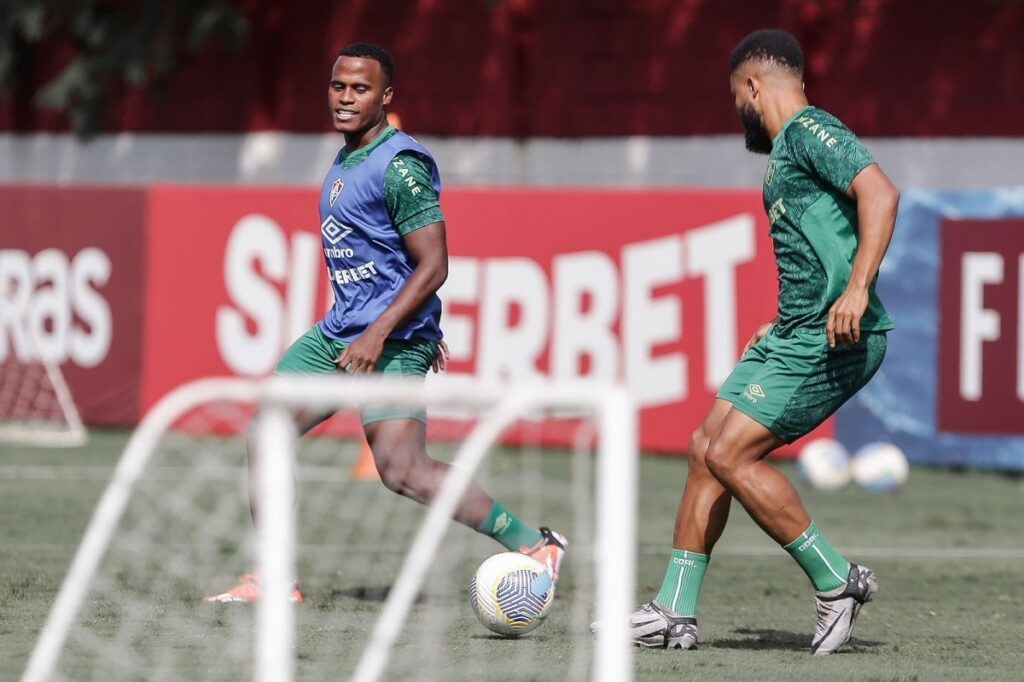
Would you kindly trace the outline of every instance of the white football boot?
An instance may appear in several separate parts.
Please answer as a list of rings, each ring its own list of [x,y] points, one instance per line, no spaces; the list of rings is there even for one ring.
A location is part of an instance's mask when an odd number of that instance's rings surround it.
[[[831,592],[817,593],[815,598],[817,615],[816,631],[811,646],[811,653],[815,655],[826,655],[835,651],[849,640],[861,606],[872,599],[878,589],[878,584],[875,574],[868,568],[851,563],[847,583],[844,587]]]
[[[688,650],[695,649],[698,641],[697,618],[680,616],[652,601],[643,605],[630,617],[629,624],[633,643],[638,646],[649,648],[674,649]],[[593,623],[590,629],[595,635],[600,627],[599,623]]]

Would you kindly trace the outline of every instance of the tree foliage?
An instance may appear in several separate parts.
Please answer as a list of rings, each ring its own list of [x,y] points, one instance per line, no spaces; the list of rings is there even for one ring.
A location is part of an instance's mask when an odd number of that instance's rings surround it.
[[[87,136],[102,130],[109,106],[121,88],[145,86],[171,77],[191,55],[208,48],[218,40],[230,48],[239,49],[248,38],[249,24],[242,12],[227,0],[0,0],[0,92],[21,92],[30,87],[31,105],[67,113],[72,128],[78,135]],[[68,52],[71,56],[56,75],[37,87],[32,85],[39,55],[46,51]]]

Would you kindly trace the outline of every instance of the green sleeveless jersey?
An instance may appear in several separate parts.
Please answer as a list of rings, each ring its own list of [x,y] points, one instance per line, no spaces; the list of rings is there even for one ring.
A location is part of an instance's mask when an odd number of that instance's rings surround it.
[[[777,334],[786,338],[796,331],[824,333],[830,307],[847,287],[858,246],[858,219],[855,203],[846,193],[854,178],[875,160],[856,136],[835,117],[816,107],[808,106],[788,120],[774,140],[763,183],[763,202],[768,215],[779,279],[779,293]],[[860,325],[862,331],[885,331],[893,328],[892,321],[876,295],[874,281],[869,287],[869,303]]]

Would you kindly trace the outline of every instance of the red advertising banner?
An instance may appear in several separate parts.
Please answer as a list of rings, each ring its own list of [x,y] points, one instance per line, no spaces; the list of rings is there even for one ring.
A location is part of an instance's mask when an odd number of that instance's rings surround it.
[[[454,190],[444,195],[451,258],[448,280],[440,292],[446,310],[442,324],[452,355],[449,371],[507,383],[542,378],[623,381],[631,387],[641,408],[642,446],[656,451],[681,452],[755,327],[775,314],[776,284],[767,226],[759,195],[753,192],[530,190]],[[331,301],[318,230],[316,191],[301,189],[157,186],[145,189],[0,187],[0,284],[32,311],[24,320],[5,315],[0,330],[0,353],[24,353],[21,324],[32,324],[46,358],[61,365],[87,424],[132,425],[166,393],[193,379],[216,375],[265,376],[271,372],[284,349],[319,320]]]
[[[319,237],[316,193],[306,190],[157,187],[150,189],[150,202],[146,301],[143,402],[147,409],[169,391],[184,382],[206,376],[234,375],[256,377],[269,375],[285,347],[312,326],[326,308],[327,288]]]
[[[642,446],[650,449],[680,453],[755,327],[775,315],[776,285],[768,229],[757,192],[458,190],[444,195],[451,258],[449,278],[441,292],[446,311],[443,326],[452,355],[450,371],[501,381],[527,381],[538,378],[624,380],[631,386],[641,407]],[[330,301],[321,251],[315,192],[302,190],[157,187],[150,191],[143,400],[144,408],[181,383],[211,374],[268,375],[286,346],[318,320]]]
[[[982,434],[1020,434],[1024,410],[1024,220],[945,220],[941,227],[941,247],[938,424],[940,431]]]
[[[15,297],[15,308],[29,310],[27,315],[0,315],[0,362],[13,355],[19,363],[39,362],[40,357],[61,367],[83,419],[91,425],[123,425],[136,423],[139,417],[139,392],[143,277],[144,273],[143,245],[146,232],[146,191],[141,189],[60,188],[39,186],[2,186],[0,196],[0,291]],[[39,345],[35,350],[26,342],[28,325]]]

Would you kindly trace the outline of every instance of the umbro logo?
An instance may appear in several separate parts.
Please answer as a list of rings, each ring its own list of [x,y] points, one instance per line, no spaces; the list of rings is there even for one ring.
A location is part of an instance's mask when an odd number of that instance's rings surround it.
[[[492,535],[502,535],[512,524],[508,514],[503,512],[495,521],[492,530]]]
[[[765,394],[761,386],[757,384],[751,384],[748,389],[750,393],[754,396],[758,398],[764,398]]]
[[[339,222],[333,216],[329,216],[321,225],[321,232],[325,240],[334,246],[352,232],[352,228]]]

